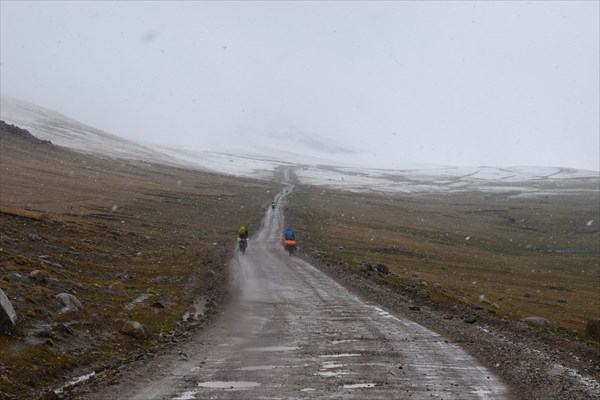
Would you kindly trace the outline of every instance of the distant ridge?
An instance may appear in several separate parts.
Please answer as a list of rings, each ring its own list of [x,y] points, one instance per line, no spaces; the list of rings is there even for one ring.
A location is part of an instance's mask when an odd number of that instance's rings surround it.
[[[34,136],[43,140],[48,140],[55,144],[86,153],[100,155],[112,158],[136,159],[141,161],[170,163],[182,163],[158,151],[81,123],[55,111],[48,109],[14,98],[2,97],[0,105],[0,118],[8,124],[13,124],[27,131]]]
[[[481,191],[506,196],[528,196],[579,193],[597,194],[600,190],[600,172],[569,168],[524,166],[516,167],[467,167],[424,165],[410,165],[393,168],[374,168],[292,152],[286,149],[274,148],[279,142],[265,148],[253,142],[244,146],[219,149],[178,148],[176,144],[169,146],[147,146],[119,137],[81,123],[54,111],[13,98],[1,98],[0,119],[25,129],[39,139],[82,152],[113,158],[181,166],[212,171],[225,174],[263,179],[273,179],[278,168],[293,168],[301,183],[361,192],[404,193],[447,193],[471,191]]]

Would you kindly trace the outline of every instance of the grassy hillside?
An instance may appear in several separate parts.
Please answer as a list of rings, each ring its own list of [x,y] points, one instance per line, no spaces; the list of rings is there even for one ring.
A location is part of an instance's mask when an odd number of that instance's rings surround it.
[[[149,350],[159,342],[167,342],[193,322],[184,323],[182,318],[195,298],[202,297],[207,301],[206,314],[210,314],[222,297],[223,283],[226,277],[225,262],[233,250],[238,226],[243,222],[256,231],[265,208],[278,188],[267,182],[242,179],[203,172],[121,160],[104,159],[70,151],[36,139],[16,130],[4,127],[0,133],[0,287],[8,296],[19,318],[13,336],[0,336],[0,393],[8,399],[38,398],[40,392],[81,373],[104,368]],[[59,293],[74,294],[84,306],[83,312],[60,314],[61,304],[55,297]],[[148,330],[147,339],[137,339],[120,333],[124,320],[140,321]],[[30,272],[40,270],[47,279],[35,280],[30,278]]]
[[[374,277],[394,282],[401,286],[415,286],[443,301],[461,301],[480,306],[497,315],[516,319],[529,316],[543,316],[567,334],[583,333],[588,319],[600,317],[600,275],[599,190],[584,194],[555,195],[525,198],[478,192],[437,195],[374,195],[343,192],[314,187],[297,186],[290,199],[289,216],[291,223],[297,228],[304,252],[311,254],[316,252],[328,262],[351,268],[362,268],[363,263],[384,263],[392,273],[388,275],[373,273]]]

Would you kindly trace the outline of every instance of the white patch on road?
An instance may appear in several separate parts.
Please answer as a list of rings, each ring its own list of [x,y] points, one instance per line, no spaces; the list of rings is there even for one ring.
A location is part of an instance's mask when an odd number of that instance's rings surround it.
[[[345,366],[342,364],[337,364],[334,362],[325,362],[322,366],[322,368],[326,369],[330,369],[341,368]]]
[[[343,340],[335,340],[330,343],[335,344],[339,344],[352,342],[356,342],[359,340],[355,339],[345,339]]]
[[[286,368],[285,366],[275,365],[265,365],[261,366],[250,366],[239,368],[239,370],[246,371],[252,371],[265,370],[269,370],[279,368]]]
[[[286,351],[290,351],[299,349],[299,347],[289,346],[273,346],[271,347],[261,347],[247,348],[243,350],[248,351],[257,352]]]
[[[208,382],[203,382],[198,384],[199,387],[207,388],[224,389],[246,389],[260,386],[260,383],[256,382],[238,381],[210,381]]]
[[[323,358],[336,358],[347,357],[351,357],[362,356],[359,354],[344,353],[342,354],[337,354],[321,355],[318,357]]]
[[[192,390],[194,391],[187,391],[176,397],[171,400],[192,400],[196,399],[196,394],[199,392],[196,390]]]
[[[319,371],[319,372],[315,374],[323,377],[334,377],[343,375],[347,375],[351,374],[350,372],[340,371]]]
[[[377,385],[374,383],[364,383],[360,384],[351,384],[343,385],[343,388],[369,388],[374,387]]]

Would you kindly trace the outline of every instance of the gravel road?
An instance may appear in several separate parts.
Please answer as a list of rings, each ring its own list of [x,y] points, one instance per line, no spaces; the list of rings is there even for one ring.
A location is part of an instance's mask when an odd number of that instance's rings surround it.
[[[111,385],[98,387],[84,396],[88,399],[126,398],[131,399],[294,399],[329,398],[362,399],[401,398],[491,399],[512,398],[508,387],[491,371],[450,340],[396,313],[391,313],[373,303],[362,300],[315,267],[296,256],[289,256],[281,246],[281,236],[284,228],[281,207],[267,211],[261,231],[251,238],[246,254],[237,253],[231,262],[231,298],[222,315],[214,323],[173,350],[159,355],[142,364]]]

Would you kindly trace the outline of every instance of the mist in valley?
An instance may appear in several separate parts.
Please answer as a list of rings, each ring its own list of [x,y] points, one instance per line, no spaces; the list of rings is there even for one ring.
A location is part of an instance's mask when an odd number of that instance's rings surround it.
[[[85,124],[149,146],[184,150],[198,159],[206,151],[266,157],[306,164],[354,165],[392,169],[426,169],[432,166],[469,167],[536,166],[599,170],[598,2],[449,2],[127,2],[2,2],[0,88],[3,98],[14,98],[59,112]],[[10,116],[3,106],[2,117]]]

